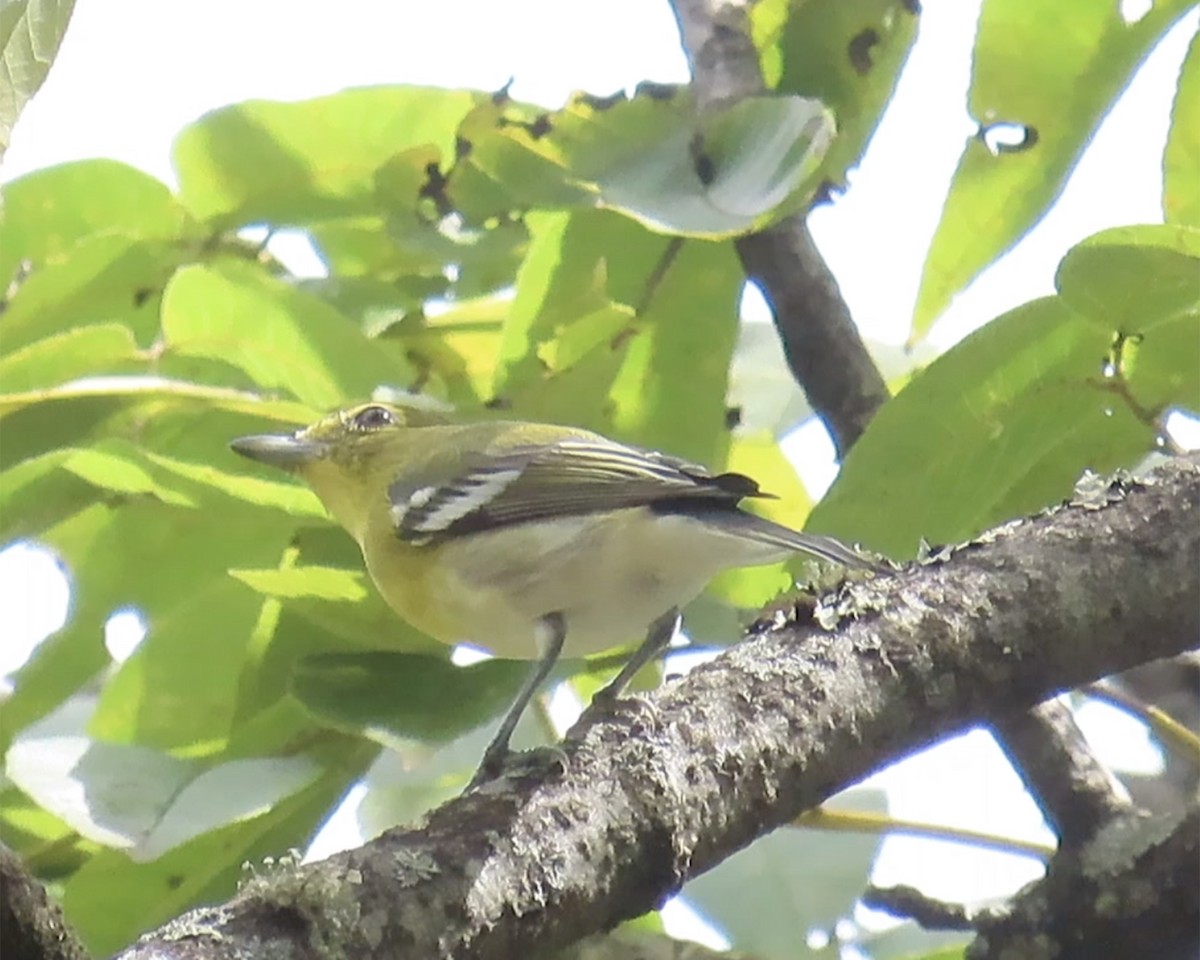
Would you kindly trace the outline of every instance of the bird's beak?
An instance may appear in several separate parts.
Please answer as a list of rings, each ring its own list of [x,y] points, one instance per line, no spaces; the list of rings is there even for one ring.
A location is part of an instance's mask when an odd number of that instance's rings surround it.
[[[230,442],[231,449],[241,455],[253,460],[286,470],[297,470],[323,457],[327,452],[327,444],[305,438],[301,435],[285,435],[270,434],[241,437]]]

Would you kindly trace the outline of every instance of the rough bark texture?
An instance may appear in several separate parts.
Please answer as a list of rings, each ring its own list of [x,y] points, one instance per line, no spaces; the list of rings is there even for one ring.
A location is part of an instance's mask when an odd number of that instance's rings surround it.
[[[88,960],[88,954],[67,924],[58,903],[49,897],[43,885],[27,871],[20,858],[0,843],[0,957],[4,960]]]
[[[1133,807],[1124,788],[1112,773],[1096,759],[1067,706],[1059,701],[1047,701],[1026,713],[999,719],[995,725],[999,739],[1029,791],[1045,814],[1062,847],[1073,848],[1083,844],[1115,817],[1132,811]]]
[[[549,763],[445,804],[416,827],[393,830],[365,846],[306,867],[256,878],[226,905],[194,911],[144,939],[122,955],[126,960],[237,956],[403,958],[540,956],[657,906],[689,878],[879,767],[949,734],[1026,709],[1063,689],[1192,647],[1200,630],[1200,467],[1181,459],[1165,467],[1154,484],[1116,490],[1111,504],[1074,506],[1005,527],[939,565],[919,566],[850,585],[822,605],[820,620],[841,614],[836,629],[822,629],[808,616],[752,637],[680,680],[578,726],[566,748],[566,771]],[[1097,847],[1107,828],[1081,849],[1080,868],[1114,882],[1134,882],[1121,863],[1148,869],[1161,845],[1142,846],[1140,858]],[[1189,830],[1187,821],[1158,837]],[[1108,901],[1091,899],[1094,914]]]
[[[1158,960],[1192,960],[1196,956],[1200,913],[1197,902],[1200,885],[1200,810],[1195,805],[1179,817],[1124,816],[1113,819],[1101,832],[1076,851],[1064,852],[1052,860],[1045,880],[1022,891],[1004,910],[977,919],[978,937],[968,950],[968,960],[1006,960],[1015,956],[1029,960],[1093,960],[1097,958],[1154,958]]]

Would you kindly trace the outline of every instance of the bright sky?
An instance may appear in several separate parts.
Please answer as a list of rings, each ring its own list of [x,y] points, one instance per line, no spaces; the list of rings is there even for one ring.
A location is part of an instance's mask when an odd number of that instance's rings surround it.
[[[342,0],[338,4],[283,0],[78,0],[70,29],[46,84],[17,124],[0,181],[58,162],[87,157],[119,158],[173,184],[168,154],[174,133],[205,110],[248,98],[300,99],[355,85],[400,82],[497,89],[513,77],[513,96],[554,106],[575,88],[603,94],[644,80],[686,81],[687,71],[667,3],[638,0],[505,0],[440,0],[436,3]],[[979,0],[925,0],[921,37],[892,106],[846,196],[812,215],[813,230],[865,335],[897,345],[905,339],[924,254],[963,141],[973,128],[964,109],[970,46]],[[1055,210],[1017,249],[958,298],[932,337],[942,347],[1013,305],[1052,291],[1054,266],[1071,244],[1108,225],[1161,221],[1159,188],[1171,90],[1197,15],[1195,11],[1158,48],[1101,130]],[[975,733],[902,764],[884,776],[895,815],[1048,840],[1040,816],[987,736]],[[1036,863],[1001,854],[981,854],[943,843],[892,838],[877,864],[877,882],[917,881],[931,894],[956,899],[1003,894],[1039,873]],[[0,553],[0,610],[6,611],[0,675],[16,668],[33,642],[62,621],[67,588],[47,556],[20,547]],[[1144,768],[1155,759],[1142,734],[1114,712],[1095,706],[1083,714],[1098,743],[1125,752],[1124,763]],[[812,446],[801,471],[810,486],[821,490],[832,476],[831,454]]]

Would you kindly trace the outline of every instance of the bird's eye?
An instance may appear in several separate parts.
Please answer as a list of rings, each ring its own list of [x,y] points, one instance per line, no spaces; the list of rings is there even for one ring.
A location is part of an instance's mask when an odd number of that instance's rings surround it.
[[[351,422],[354,429],[362,431],[372,431],[395,425],[397,421],[395,416],[390,410],[381,406],[372,405],[363,408],[355,414]]]

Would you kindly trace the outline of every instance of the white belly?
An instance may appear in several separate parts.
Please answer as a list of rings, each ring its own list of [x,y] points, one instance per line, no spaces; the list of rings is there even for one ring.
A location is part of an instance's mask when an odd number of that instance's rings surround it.
[[[658,517],[641,507],[604,515],[561,518],[551,523],[528,523],[450,543],[445,546],[446,594],[463,598],[455,612],[457,639],[510,658],[536,658],[539,654],[535,640],[536,624],[545,616],[559,611],[566,622],[565,656],[582,656],[640,639],[650,623],[671,608],[692,601],[712,577],[725,568],[774,562],[787,552],[740,537],[726,536],[692,517]],[[503,551],[488,542],[494,537],[503,537]]]

